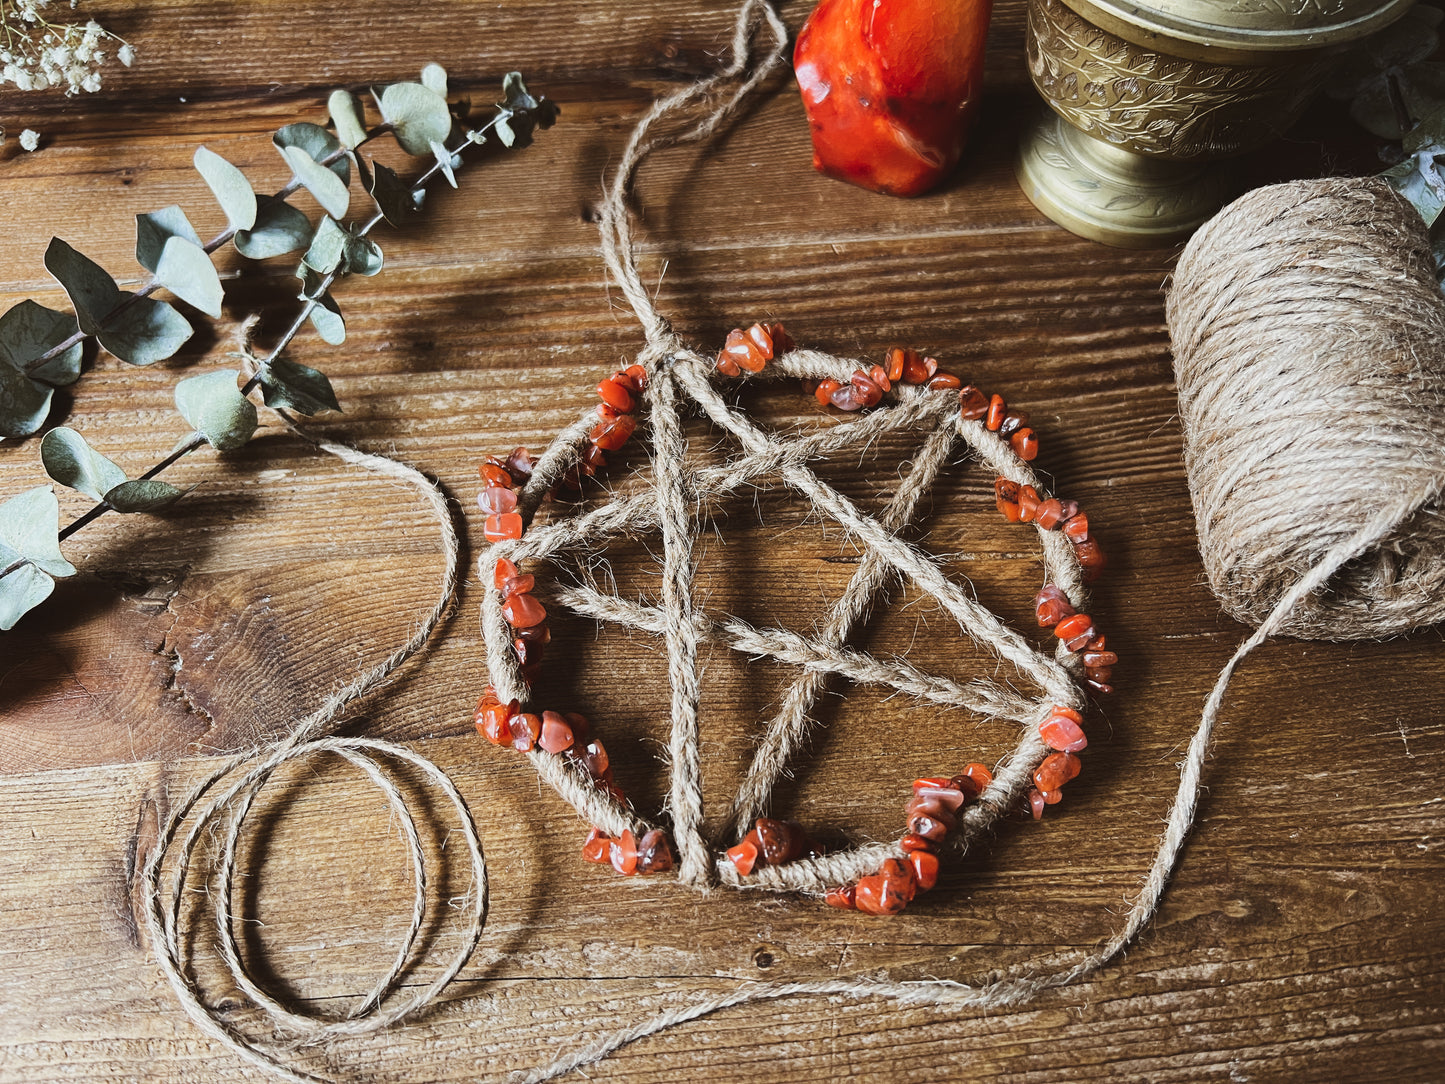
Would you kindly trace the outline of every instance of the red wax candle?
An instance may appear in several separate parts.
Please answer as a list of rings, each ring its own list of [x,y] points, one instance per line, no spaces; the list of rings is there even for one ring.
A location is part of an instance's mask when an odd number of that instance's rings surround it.
[[[821,0],[798,35],[793,62],[812,130],[815,168],[828,175],[891,195],[914,196],[933,188],[957,165],[981,92],[984,49],[992,0]]]

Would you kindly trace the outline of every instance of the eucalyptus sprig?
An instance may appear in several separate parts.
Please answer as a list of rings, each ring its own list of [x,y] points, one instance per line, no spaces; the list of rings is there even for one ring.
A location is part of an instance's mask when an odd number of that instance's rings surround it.
[[[220,317],[224,290],[210,255],[230,241],[243,257],[261,261],[301,250],[299,311],[283,336],[249,376],[233,369],[210,371],[177,382],[174,403],[189,428],[167,455],[134,480],[71,428],[53,428],[40,443],[46,475],[98,502],[64,529],[58,526],[59,505],[51,485],[38,486],[0,504],[0,629],[7,630],[54,591],[55,579],[77,572],[60,552],[59,543],[107,512],[156,512],[188,492],[156,477],[180,458],[208,444],[218,452],[233,451],[248,442],[260,424],[253,392],[269,407],[310,415],[341,408],[325,374],[280,356],[309,322],[328,344],[345,342],[345,319],[330,289],[347,274],[374,275],[383,267],[383,252],[369,234],[383,221],[398,227],[420,210],[428,185],[441,175],[453,186],[466,149],[494,138],[507,148],[527,146],[536,129],[550,127],[558,114],[555,104],[531,95],[517,72],[504,78],[502,100],[479,127],[466,126],[466,106],[447,102],[447,73],[435,63],[424,68],[420,80],[372,90],[381,123],[367,128],[362,105],[352,93],[338,89],[327,102],[333,131],[302,121],[276,131],[272,142],[293,171],[289,183],[272,195],[258,195],[240,169],[206,147],[197,148],[193,162],[227,217],[228,227],[204,245],[179,205],[137,216],[136,259],[151,275],[135,293],[123,291],[106,270],[57,237],[45,254],[45,266],[66,292],[75,315],[25,300],[0,317],[0,437],[26,436],[43,427],[55,389],[80,377],[83,345],[87,337],[129,364],[146,365],[171,357],[193,335],[191,324],[174,306],[152,296],[162,289],[211,317]],[[411,182],[359,152],[367,143],[389,134],[408,155],[430,157],[430,166]],[[304,187],[325,211],[316,224],[286,200]],[[352,166],[368,198],[368,210],[349,223]]]

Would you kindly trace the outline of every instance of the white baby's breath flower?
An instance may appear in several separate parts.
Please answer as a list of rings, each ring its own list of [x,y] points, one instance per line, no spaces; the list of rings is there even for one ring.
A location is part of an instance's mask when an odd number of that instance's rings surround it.
[[[84,77],[81,84],[82,88],[89,93],[94,93],[100,90],[102,83],[100,75],[95,72],[91,72]]]
[[[117,53],[117,58],[125,67],[130,67],[135,59],[135,54],[131,45],[127,43],[122,45]]]
[[[24,129],[18,138],[19,145],[26,151],[32,151],[36,150],[39,144],[39,133],[32,129]]]

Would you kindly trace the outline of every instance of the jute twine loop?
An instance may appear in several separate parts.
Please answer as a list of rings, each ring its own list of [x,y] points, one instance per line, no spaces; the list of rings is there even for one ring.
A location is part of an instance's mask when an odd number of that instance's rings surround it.
[[[1277,623],[1279,634],[1312,639],[1343,640],[1386,636],[1445,620],[1445,523],[1438,498],[1445,483],[1445,312],[1425,231],[1417,213],[1382,180],[1330,179],[1271,186],[1239,199],[1197,233],[1179,260],[1168,302],[1189,482],[1209,584],[1230,614],[1255,627],[1264,622],[1289,588],[1362,530],[1368,541],[1333,573],[1327,589],[1308,595]]]

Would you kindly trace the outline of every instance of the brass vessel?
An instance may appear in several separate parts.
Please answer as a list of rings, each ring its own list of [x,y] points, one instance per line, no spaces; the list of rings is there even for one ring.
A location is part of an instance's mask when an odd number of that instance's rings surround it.
[[[1402,17],[1413,0],[1028,0],[1027,55],[1032,81],[1050,109],[1025,131],[1015,169],[1024,192],[1048,217],[1083,237],[1125,247],[1154,247],[1183,239],[1234,194],[1228,169],[1217,161],[1263,146],[1284,133],[1327,79],[1347,45]]]

